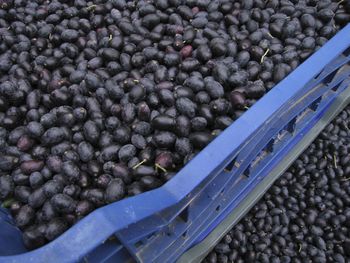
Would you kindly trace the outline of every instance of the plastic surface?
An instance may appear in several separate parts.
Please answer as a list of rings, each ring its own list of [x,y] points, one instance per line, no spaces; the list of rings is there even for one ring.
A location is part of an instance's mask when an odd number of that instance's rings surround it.
[[[158,189],[129,198],[98,209],[83,219],[54,241],[39,249],[29,252],[20,254],[24,249],[16,242],[21,235],[15,227],[6,228],[5,221],[0,215],[0,247],[5,246],[13,249],[13,253],[0,251],[0,262],[46,262],[56,263],[75,262],[122,262],[135,260],[141,262],[173,262],[188,249],[205,238],[247,195],[278,163],[286,155],[293,145],[293,141],[296,136],[303,136],[303,128],[308,125],[315,115],[338,96],[346,87],[350,72],[349,66],[350,26],[348,25],[290,75],[282,81],[222,133],[192,160],[170,181]],[[12,237],[8,239],[3,233]]]
[[[299,137],[297,143],[279,163],[246,197],[238,206],[229,213],[221,223],[212,230],[210,234],[195,246],[184,253],[177,261],[177,263],[195,263],[200,262],[208,254],[212,251],[215,246],[233,227],[259,200],[279,176],[284,173],[287,169],[298,157],[314,140],[333,118],[339,114],[350,102],[350,86],[347,87],[331,104],[326,110],[326,112],[320,112],[320,115],[316,117],[317,123],[313,125],[313,121],[303,129],[305,134],[303,137]],[[309,129],[311,125],[313,128]]]

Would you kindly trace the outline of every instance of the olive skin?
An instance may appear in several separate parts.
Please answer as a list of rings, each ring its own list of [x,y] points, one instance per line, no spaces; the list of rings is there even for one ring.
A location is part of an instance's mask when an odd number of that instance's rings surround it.
[[[122,179],[118,178],[111,180],[108,185],[106,190],[105,197],[106,201],[109,203],[122,199],[125,194],[125,185]]]

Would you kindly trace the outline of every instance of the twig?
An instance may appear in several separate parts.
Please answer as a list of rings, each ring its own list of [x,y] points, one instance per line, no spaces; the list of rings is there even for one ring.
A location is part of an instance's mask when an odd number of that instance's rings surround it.
[[[134,166],[133,165],[132,169],[136,169],[141,165],[147,161],[148,160],[144,159],[143,160]]]
[[[334,166],[335,168],[339,168],[337,166],[337,160],[335,154],[333,154]]]
[[[350,177],[346,178],[340,180],[344,182],[346,181],[349,181],[350,179]]]
[[[270,50],[271,49],[267,49],[265,53],[263,55],[261,59],[260,63],[261,65],[264,61],[264,59]]]
[[[155,163],[156,170],[159,168],[161,170],[165,173],[167,173],[167,170],[161,166],[159,164]]]
[[[348,124],[346,124],[344,125],[347,130],[349,131],[350,130],[348,126]]]
[[[267,34],[268,35],[272,38],[274,38],[269,31]]]
[[[299,243],[299,247],[298,252],[300,253],[302,249],[302,245],[303,244]]]

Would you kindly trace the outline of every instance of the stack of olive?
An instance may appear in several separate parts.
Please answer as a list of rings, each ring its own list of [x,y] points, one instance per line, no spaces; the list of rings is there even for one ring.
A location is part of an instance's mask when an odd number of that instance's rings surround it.
[[[248,262],[261,262],[266,263],[275,262],[288,263],[315,262],[319,263],[334,262],[341,263],[350,262],[350,132],[349,128],[350,122],[350,107],[347,107],[319,136],[279,180],[272,186],[259,203],[255,205],[252,209],[220,242],[204,261],[209,263]]]
[[[243,0],[239,1],[217,0],[157,0],[153,1],[97,0],[56,0],[50,1],[2,0],[0,11],[0,202],[10,210],[18,227],[23,230],[25,245],[31,249],[41,246],[55,238],[80,219],[100,206],[159,187],[167,181],[199,151],[269,90],[321,46],[349,21],[350,1],[282,0]]]

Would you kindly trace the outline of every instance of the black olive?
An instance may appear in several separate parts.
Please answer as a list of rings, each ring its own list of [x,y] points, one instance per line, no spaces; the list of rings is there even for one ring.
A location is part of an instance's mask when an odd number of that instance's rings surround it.
[[[83,129],[84,135],[86,139],[87,140],[92,143],[95,143],[98,139],[100,134],[100,130],[98,126],[97,126],[95,122],[91,121],[87,121],[84,125]]]
[[[11,177],[9,175],[5,175],[0,177],[0,199],[4,200],[5,199],[13,193],[14,189],[14,184]]]
[[[176,118],[176,133],[180,136],[181,136],[185,137],[189,135],[191,130],[191,124],[189,118],[186,118],[188,117],[182,115]]]
[[[160,148],[168,149],[172,148],[175,142],[176,138],[176,137],[173,133],[164,131],[158,133],[153,136],[153,140],[156,146]]]
[[[62,173],[66,176],[68,180],[73,182],[78,180],[79,179],[80,171],[78,166],[71,161],[67,161],[62,164]]]
[[[224,89],[220,83],[213,80],[209,81],[206,81],[205,84],[205,89],[208,93],[212,99],[216,99],[224,96]]]
[[[120,149],[118,153],[119,160],[123,161],[121,162],[126,162],[128,161],[136,155],[136,149],[134,145],[130,144],[127,144],[120,148]]]
[[[28,204],[33,208],[37,208],[43,205],[46,200],[46,197],[43,188],[38,188],[31,193],[28,198]]]
[[[201,149],[207,145],[212,139],[213,138],[211,134],[206,132],[195,132],[190,135],[190,140],[194,147]]]
[[[45,236],[47,240],[52,240],[56,238],[62,234],[62,233],[68,229],[68,225],[66,222],[59,218],[55,218],[48,222],[48,223],[46,227]]]
[[[105,161],[117,160],[118,158],[118,154],[120,147],[119,145],[109,145],[105,147],[104,147],[101,152],[100,154],[101,158]]]
[[[44,162],[39,160],[28,160],[30,161],[25,161],[21,163],[20,167],[21,171],[25,174],[29,174],[40,170],[43,168],[44,164]]]
[[[50,201],[52,205],[57,212],[68,213],[74,212],[76,204],[74,200],[69,196],[64,194],[57,194],[53,196]]]
[[[176,123],[175,119],[167,115],[159,115],[152,119],[152,125],[155,129],[168,131],[172,131],[175,127]]]
[[[110,181],[106,189],[105,197],[106,201],[107,202],[109,203],[122,199],[125,194],[126,188],[125,190],[125,185],[122,179],[118,178],[117,178]]]
[[[33,220],[35,216],[35,212],[32,207],[29,206],[29,205],[25,205],[21,207],[18,213],[15,218],[16,225],[20,226],[18,227],[23,227],[27,225]]]
[[[181,97],[176,100],[176,107],[177,109],[180,113],[189,117],[192,118],[195,116],[197,109],[197,105],[189,99],[187,98]]]

